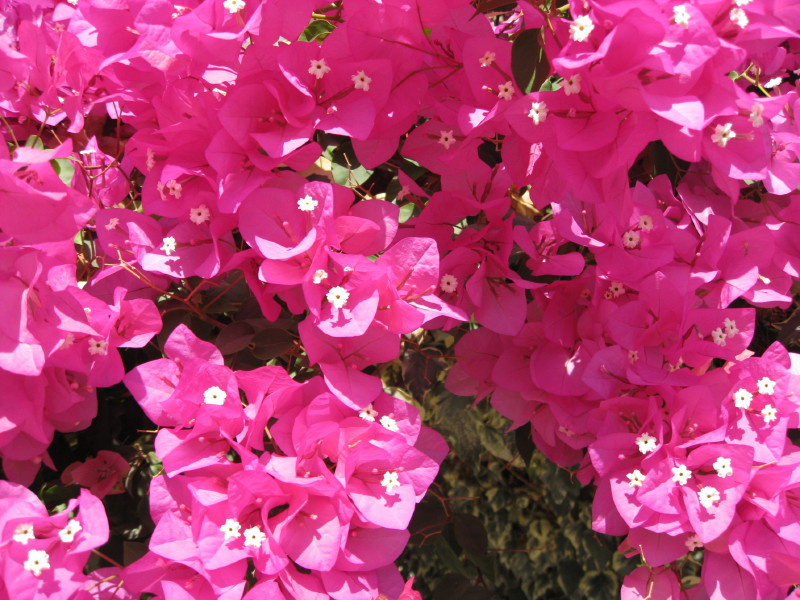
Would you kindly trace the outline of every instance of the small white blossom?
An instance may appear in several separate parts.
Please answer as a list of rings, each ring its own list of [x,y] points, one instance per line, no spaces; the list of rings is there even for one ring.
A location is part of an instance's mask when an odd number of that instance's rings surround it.
[[[310,62],[310,66],[308,70],[308,73],[315,76],[317,80],[325,76],[331,69],[326,63],[325,59],[314,60],[313,58]]]
[[[715,130],[711,137],[712,142],[723,148],[725,148],[730,140],[735,138],[736,134],[732,127],[732,123],[727,123],[725,124],[718,124],[715,126]]]
[[[698,495],[701,505],[708,509],[712,507],[712,506],[721,499],[719,491],[715,488],[711,486],[704,486],[698,491]]]
[[[591,19],[588,15],[581,15],[574,20],[570,25],[570,35],[571,39],[577,42],[581,42],[586,41],[594,28],[594,25]]]
[[[765,376],[760,379],[757,383],[758,393],[766,395],[773,395],[776,383],[776,382]]]
[[[623,234],[622,238],[623,240],[623,244],[626,248],[631,249],[636,248],[639,244],[641,239],[639,233],[633,230],[629,230]]]
[[[686,5],[682,4],[673,7],[673,19],[674,23],[686,29],[689,25],[690,15],[687,10]]]
[[[241,535],[240,531],[241,529],[241,525],[236,519],[230,518],[220,527],[220,531],[224,533],[224,540],[227,541],[239,538]]]
[[[492,51],[487,50],[483,56],[479,58],[479,62],[482,67],[488,67],[494,63],[496,57],[496,53]]]
[[[672,481],[677,483],[682,486],[687,484],[688,480],[692,475],[692,471],[688,469],[685,465],[679,464],[678,466],[671,469],[673,474]]]
[[[115,217],[111,217],[105,227],[106,231],[111,231],[117,227],[119,223],[119,218]]]
[[[458,285],[458,281],[456,277],[451,274],[446,274],[441,277],[439,286],[441,290],[445,293],[452,293],[456,291]]]
[[[441,145],[447,150],[449,150],[450,146],[454,144],[456,140],[453,135],[453,130],[446,131],[442,130],[439,137],[438,142]]]
[[[637,469],[626,475],[626,476],[629,481],[629,487],[641,487],[646,478],[646,476]]]
[[[545,102],[533,102],[529,111],[528,115],[533,121],[535,125],[539,125],[546,119],[548,112]]]
[[[783,78],[779,76],[774,78],[773,78],[764,83],[763,86],[766,89],[771,89],[781,84],[783,80]]]
[[[34,525],[31,523],[20,523],[15,528],[12,537],[13,541],[26,545],[31,540],[35,538],[34,529]]]
[[[228,394],[218,386],[213,386],[204,391],[204,404],[223,406]]]
[[[616,281],[612,281],[609,285],[608,291],[611,297],[615,298],[619,297],[625,293],[625,289],[624,285],[620,282]]]
[[[244,8],[246,4],[245,0],[224,0],[223,7],[227,10],[232,14],[236,13]]]
[[[88,341],[88,350],[90,355],[107,355],[108,347],[109,343],[105,340],[91,338]]]
[[[168,191],[170,195],[174,196],[176,199],[180,199],[182,195],[182,185],[175,180],[173,179],[168,181],[165,186]]]
[[[641,230],[649,232],[653,229],[653,220],[651,216],[647,215],[641,215],[639,219],[639,226]]]
[[[314,210],[318,205],[318,201],[314,199],[309,195],[307,195],[297,200],[298,209],[304,212],[310,212]]]
[[[245,538],[244,545],[259,548],[263,543],[266,539],[266,535],[258,526],[254,526],[249,528],[244,531],[244,536]]]
[[[380,418],[380,424],[389,431],[398,432],[399,428],[395,419],[392,418],[387,415]]]
[[[727,457],[718,457],[716,461],[712,465],[715,470],[720,478],[725,478],[733,474],[733,470],[731,464],[731,459]]]
[[[722,328],[718,327],[711,332],[711,336],[715,344],[719,346],[726,346],[726,335]]]
[[[628,355],[628,359],[631,364],[632,364],[636,363],[639,359],[638,351],[636,350],[629,350]]]
[[[204,203],[199,206],[191,209],[189,215],[191,222],[197,225],[201,225],[210,219],[210,210]]]
[[[26,571],[30,571],[33,575],[37,577],[41,576],[42,572],[51,568],[49,561],[49,555],[46,551],[33,549],[29,551],[27,560],[24,562],[23,566]]]
[[[68,3],[73,6],[77,6],[79,0],[67,0]]]
[[[691,533],[685,542],[685,544],[689,551],[693,551],[701,547],[703,547],[703,543],[701,542],[699,538],[695,533]]]
[[[371,403],[360,412],[359,413],[359,417],[364,420],[371,422],[375,422],[378,412],[374,409]]]
[[[388,471],[384,473],[381,485],[386,489],[386,493],[392,495],[396,494],[395,488],[401,486],[398,476],[397,472],[390,472]]]
[[[313,275],[312,280],[314,284],[320,284],[324,280],[328,278],[328,273],[323,269],[317,269]]]
[[[764,109],[764,105],[756,101],[753,105],[749,114],[749,119],[754,127],[761,127],[764,123],[763,115]]]
[[[724,318],[724,331],[726,336],[731,337],[737,335],[739,332],[738,328],[737,328],[735,320],[728,318]]]
[[[507,81],[499,86],[497,95],[499,99],[507,100],[511,100],[515,92],[513,84],[511,81]]]
[[[731,21],[740,28],[745,28],[749,23],[749,19],[745,11],[738,7],[731,9],[729,17]]]
[[[561,86],[567,96],[578,94],[581,90],[581,74],[574,74],[562,82]]]
[[[749,409],[753,396],[751,393],[743,388],[741,388],[735,392],[733,396],[734,402],[734,406],[741,409],[745,410]]]
[[[777,409],[770,404],[768,404],[761,410],[761,414],[764,420],[765,424],[769,424],[777,419]]]
[[[335,306],[335,307],[340,309],[344,307],[347,302],[348,301],[350,293],[340,286],[336,286],[331,288],[328,292],[326,296],[327,300]]]
[[[77,533],[83,529],[80,522],[75,519],[71,519],[64,528],[59,531],[58,535],[62,542],[66,543],[70,543],[74,541],[74,538]]]
[[[356,74],[351,76],[351,80],[353,81],[355,89],[358,90],[369,91],[372,79],[368,76],[367,76],[363,70],[359,70]]]
[[[177,246],[175,238],[171,236],[163,238],[162,243],[161,249],[168,257],[176,250]]]
[[[653,436],[648,433],[643,433],[637,437],[635,441],[641,454],[646,454],[652,452],[656,449],[657,443],[657,439]]]
[[[740,7],[745,6],[751,3],[753,1],[751,0],[735,0],[735,2],[736,6]]]

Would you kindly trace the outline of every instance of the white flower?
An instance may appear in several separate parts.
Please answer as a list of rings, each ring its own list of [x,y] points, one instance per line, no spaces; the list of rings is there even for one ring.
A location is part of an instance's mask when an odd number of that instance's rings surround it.
[[[749,409],[753,396],[751,393],[743,388],[741,388],[735,392],[733,396],[734,402],[735,407],[745,410]]]
[[[769,424],[777,419],[777,409],[770,404],[768,404],[761,410],[761,414],[764,420],[765,424]]]
[[[545,102],[533,102],[529,111],[528,115],[533,121],[535,125],[539,125],[546,119],[548,112]]]
[[[710,508],[717,502],[721,499],[719,491],[715,488],[710,486],[703,486],[698,492],[699,499],[702,506],[706,508]]]
[[[685,542],[685,544],[689,551],[693,551],[698,548],[703,547],[703,544],[695,533],[691,533]]]
[[[594,25],[591,19],[588,15],[581,15],[570,24],[570,35],[571,39],[577,42],[581,42],[586,41],[594,28]]]
[[[330,289],[327,293],[326,297],[328,301],[332,303],[335,307],[340,309],[344,307],[347,302],[348,301],[350,293],[340,286],[335,286]]]
[[[68,3],[73,6],[77,6],[79,0],[67,0]]]
[[[639,450],[641,454],[646,454],[655,450],[657,445],[657,439],[653,436],[648,433],[644,433],[637,437],[635,441],[637,445]]]
[[[111,231],[117,227],[119,223],[119,218],[115,217],[111,217],[105,227],[106,231]]]
[[[107,355],[107,350],[109,342],[105,340],[91,338],[88,341],[88,349],[90,355]]]
[[[736,133],[732,130],[732,123],[727,123],[723,125],[718,123],[715,127],[715,130],[711,137],[712,142],[723,148],[725,148],[728,142],[736,137]]]
[[[491,51],[487,50],[483,56],[479,60],[481,67],[487,67],[494,63],[496,57],[496,53]]]
[[[34,576],[39,577],[44,570],[50,569],[49,556],[47,552],[42,550],[35,550],[33,549],[29,551],[27,560],[24,562],[23,566],[26,571],[30,571]]]
[[[745,28],[749,23],[749,19],[745,11],[740,8],[732,8],[729,17],[732,22],[740,28]]]
[[[612,281],[609,285],[608,291],[611,297],[615,298],[619,297],[625,293],[625,289],[624,285],[620,282],[616,281]]]
[[[680,464],[676,467],[672,467],[672,474],[673,472],[672,481],[681,485],[686,485],[687,481],[692,475],[692,471],[688,469],[685,465]]]
[[[515,92],[512,81],[508,81],[498,86],[498,98],[506,100],[511,100]]]
[[[205,404],[221,406],[224,405],[225,400],[227,397],[227,393],[218,386],[213,386],[204,391],[204,402]]]
[[[312,59],[310,62],[310,66],[308,70],[308,73],[315,76],[317,80],[320,79],[332,69],[326,64],[325,58],[317,60]]]
[[[727,457],[718,457],[716,461],[712,465],[715,470],[720,478],[725,478],[733,474],[733,470],[731,464],[731,459]]]
[[[779,76],[769,80],[763,84],[763,87],[767,89],[771,89],[781,84],[783,80],[783,78]]]
[[[641,230],[650,232],[653,228],[653,220],[651,216],[647,215],[641,215],[639,219],[639,226]]]
[[[646,477],[640,470],[637,469],[626,475],[626,476],[629,481],[629,487],[641,487],[643,482],[645,481]]]
[[[730,337],[737,335],[739,331],[734,320],[725,317],[724,322],[724,329],[726,336]]]
[[[320,284],[324,280],[328,278],[328,274],[325,270],[321,269],[317,269],[313,275],[312,280],[314,284]]]
[[[371,422],[375,422],[378,412],[374,409],[371,403],[359,413],[359,417],[364,420]]]
[[[199,206],[191,209],[189,215],[191,222],[197,225],[201,225],[210,219],[211,214],[209,209],[204,203]]]
[[[241,529],[241,525],[236,519],[228,518],[224,524],[220,527],[220,531],[224,533],[224,540],[227,541],[239,538],[241,535],[240,531]]]
[[[689,25],[690,15],[687,10],[686,5],[682,4],[673,7],[673,19],[674,23],[686,29]]]
[[[639,244],[641,239],[639,233],[633,230],[629,230],[623,234],[622,238],[623,240],[623,244],[626,248],[631,249],[636,248]]]
[[[441,145],[447,150],[449,150],[450,146],[454,144],[456,140],[453,135],[453,130],[446,131],[442,130],[439,137],[438,142]]]
[[[314,199],[309,195],[307,195],[297,200],[298,209],[304,212],[309,212],[314,210],[318,205],[318,201]]]
[[[266,539],[266,535],[258,526],[254,526],[249,528],[244,531],[244,535],[245,539],[244,544],[245,546],[249,546],[257,548],[261,546]]]
[[[392,495],[397,494],[393,489],[401,485],[399,481],[398,474],[395,472],[388,472],[388,471],[384,473],[381,485],[386,489],[386,493]]]
[[[562,82],[561,86],[567,96],[579,93],[581,89],[581,74],[574,74]]]
[[[356,74],[351,76],[351,80],[353,81],[355,89],[365,91],[369,91],[372,79],[368,76],[367,76],[363,70],[359,70]]]
[[[30,539],[31,540],[35,538],[34,529],[34,525],[31,523],[20,523],[15,528],[12,537],[13,541],[26,545]]]
[[[739,7],[748,5],[749,4],[753,1],[751,0],[735,0],[735,2],[736,6],[740,6]]]
[[[182,185],[175,180],[173,179],[168,181],[165,186],[168,191],[170,195],[174,196],[176,199],[180,199],[182,194]]]
[[[711,336],[715,344],[719,346],[726,346],[726,335],[721,328],[718,327],[711,332]]]
[[[628,359],[631,364],[632,364],[636,363],[639,359],[638,351],[636,350],[629,350],[628,355]]]
[[[246,6],[245,0],[224,0],[223,7],[227,10],[233,15]]]
[[[444,274],[441,279],[439,286],[442,291],[446,293],[452,293],[456,291],[458,285],[458,281],[456,277],[451,274]]]
[[[764,105],[756,101],[753,105],[749,114],[749,119],[754,127],[761,127],[764,123],[763,115],[764,109]]]
[[[175,251],[177,246],[175,238],[171,236],[162,239],[162,245],[160,249],[169,257]]]
[[[62,542],[66,543],[70,543],[74,541],[74,538],[77,533],[83,529],[80,522],[75,519],[71,519],[68,523],[65,528],[59,531],[59,536]]]
[[[399,431],[399,427],[397,425],[396,420],[386,415],[380,418],[380,424],[385,428],[390,431],[397,432]]]
[[[757,383],[758,393],[766,395],[773,395],[776,383],[776,382],[772,380],[765,376],[760,379]]]

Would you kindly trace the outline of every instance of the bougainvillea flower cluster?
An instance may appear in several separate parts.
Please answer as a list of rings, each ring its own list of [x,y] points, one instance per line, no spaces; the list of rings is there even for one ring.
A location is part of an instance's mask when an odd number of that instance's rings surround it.
[[[755,355],[756,312],[789,308],[800,284],[800,13],[792,2],[761,0],[520,2],[512,10],[459,0],[340,0],[331,4],[302,0],[39,0],[4,5],[0,14],[0,109],[5,143],[0,151],[0,295],[7,313],[0,326],[0,455],[6,480],[0,487],[0,598],[111,598],[324,600],[414,600],[413,580],[393,565],[409,540],[408,525],[449,450],[442,436],[421,424],[420,410],[384,386],[380,371],[419,330],[460,331],[446,382],[450,392],[489,401],[515,428],[529,424],[536,448],[595,488],[593,528],[625,539],[621,549],[642,562],[623,582],[622,598],[784,599],[800,584],[800,450],[789,437],[800,425],[800,358],[778,343]],[[97,413],[97,390],[122,382],[157,428],[154,450],[163,467],[150,485],[149,510],[155,528],[144,556],[126,566],[83,573],[89,555],[109,538],[102,497],[122,492],[127,460],[109,451],[63,472],[62,483],[88,488],[54,515],[27,489],[43,465],[56,468],[48,449],[55,433],[84,430]],[[230,305],[251,316],[237,323],[252,338],[256,322],[284,331],[301,367],[266,364],[238,369],[214,343],[166,318],[172,300],[218,327],[185,293],[190,280],[232,289],[231,276],[246,280],[248,297]],[[689,553],[703,562],[701,583],[685,590],[676,564]],[[125,367],[121,351],[156,344],[163,358]]]

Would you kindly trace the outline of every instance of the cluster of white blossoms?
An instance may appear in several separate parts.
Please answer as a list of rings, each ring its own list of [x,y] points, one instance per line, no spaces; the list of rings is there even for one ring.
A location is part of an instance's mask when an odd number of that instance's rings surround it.
[[[715,329],[711,332],[711,336],[714,343],[720,346],[725,346],[727,342],[727,338],[737,335],[739,331],[734,320],[727,318],[725,318],[723,326]]]
[[[236,519],[228,518],[224,524],[219,529],[224,535],[224,541],[232,541],[244,536],[244,545],[247,546],[257,548],[261,547],[265,541],[267,536],[257,525],[244,530],[243,535],[241,531],[242,525]]]
[[[734,406],[745,411],[750,410],[754,396],[751,392],[744,388],[739,388],[733,395]],[[774,396],[775,390],[776,382],[768,377],[764,376],[756,382],[757,390],[758,394],[766,396]],[[765,424],[769,424],[777,420],[777,408],[770,403],[766,403],[760,411],[759,411]]]

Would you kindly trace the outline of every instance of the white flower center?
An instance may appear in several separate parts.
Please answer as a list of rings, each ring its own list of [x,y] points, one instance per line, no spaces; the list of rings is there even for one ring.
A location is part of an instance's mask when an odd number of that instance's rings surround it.
[[[266,539],[266,535],[258,526],[254,526],[244,531],[244,536],[245,538],[244,545],[247,546],[258,548],[263,544]]]
[[[491,51],[487,50],[483,56],[479,58],[479,62],[482,67],[487,67],[494,63],[496,57],[496,53]]]
[[[335,307],[340,309],[344,307],[349,298],[350,293],[340,286],[335,286],[329,290],[326,296],[327,300]]]
[[[201,205],[197,207],[190,210],[189,219],[190,217],[191,222],[197,225],[201,225],[210,219],[210,210],[205,204],[201,204]]]
[[[731,459],[727,457],[718,457],[712,466],[716,470],[717,474],[720,478],[725,478],[733,474],[733,470],[731,464]]]
[[[770,404],[768,404],[761,410],[761,414],[764,420],[765,424],[769,424],[777,419],[777,409]]]
[[[394,472],[385,472],[382,479],[381,484],[386,490],[386,493],[392,495],[396,494],[395,488],[401,485],[399,481],[398,474]]]
[[[721,497],[719,492],[716,488],[709,486],[703,486],[698,492],[699,500],[702,506],[706,508],[711,508],[715,503],[719,501]]]
[[[356,74],[351,76],[351,80],[353,81],[355,89],[365,91],[369,91],[372,79],[368,76],[367,76],[363,70],[359,70]]]
[[[246,3],[245,0],[224,0],[223,7],[227,10],[232,14],[236,13],[245,7]]]
[[[515,92],[513,84],[510,80],[499,86],[497,95],[500,99],[507,100],[511,100]]]
[[[753,396],[751,393],[743,388],[741,388],[735,392],[733,396],[734,402],[734,407],[745,410],[749,409]]]
[[[685,5],[681,4],[673,7],[673,19],[674,23],[686,29],[689,25],[690,16]]]
[[[637,437],[635,441],[641,454],[646,454],[652,452],[656,449],[657,443],[657,439],[653,436],[648,433],[644,433]]]
[[[447,150],[454,144],[456,140],[453,135],[453,130],[446,131],[442,130],[439,137],[438,142],[441,145]]]
[[[545,121],[548,113],[548,110],[545,102],[533,102],[529,111],[528,115],[533,121],[535,125],[538,125]]]
[[[27,559],[24,563],[23,566],[26,571],[30,571],[34,576],[39,577],[44,570],[50,569],[49,559],[49,555],[46,551],[40,550],[30,550]]]
[[[643,482],[645,481],[646,477],[640,470],[637,469],[632,472],[626,475],[629,481],[629,487],[641,487]]]
[[[109,343],[108,341],[97,339],[88,339],[88,348],[90,355],[107,355],[107,351]]]
[[[588,15],[581,15],[570,24],[570,35],[571,39],[577,42],[581,42],[586,41],[594,28],[594,25],[591,19]]]
[[[241,535],[240,531],[241,529],[241,524],[235,519],[230,518],[220,527],[220,531],[224,533],[224,540],[227,541],[239,538]]]
[[[623,240],[623,244],[626,248],[631,249],[636,248],[639,244],[641,239],[639,233],[633,230],[629,230],[623,234],[622,238]]]
[[[176,251],[177,246],[175,238],[171,236],[165,237],[162,241],[162,245],[160,249],[168,256],[169,256]]]
[[[326,64],[325,58],[317,60],[311,60],[309,70],[308,68],[308,73],[315,76],[317,80],[320,79],[332,69]]]
[[[391,417],[387,415],[380,418],[380,424],[385,428],[390,431],[397,432],[399,431],[396,420]]]
[[[736,133],[732,128],[732,123],[727,123],[725,124],[718,124],[715,126],[715,130],[711,137],[712,141],[720,147],[725,148],[728,142],[736,137]]]
[[[320,284],[324,280],[328,278],[328,273],[322,269],[317,269],[313,275],[312,280],[314,284]]]
[[[765,376],[760,379],[757,383],[758,393],[766,395],[773,395],[776,383],[776,382]]]
[[[227,397],[227,393],[218,386],[213,386],[204,391],[204,403],[207,404],[220,406],[224,405],[225,400]]]
[[[309,212],[314,210],[318,205],[318,201],[314,199],[309,195],[307,195],[297,200],[298,209],[304,212]]]
[[[80,522],[72,518],[68,523],[65,528],[59,531],[59,536],[62,542],[66,543],[70,543],[74,541],[74,538],[77,533],[83,529]]]
[[[25,545],[35,537],[34,530],[34,525],[30,523],[20,523],[15,528],[12,537],[14,541]]]
[[[581,74],[575,74],[566,79],[562,82],[561,86],[567,96],[579,93],[581,90]]]
[[[446,274],[441,277],[439,288],[446,293],[452,293],[456,291],[458,285],[458,281],[456,277],[451,274]]]
[[[743,29],[749,24],[749,19],[745,11],[740,8],[736,7],[736,8],[731,9],[729,17],[731,21],[740,28]]]
[[[692,471],[690,471],[684,464],[680,464],[676,467],[672,467],[672,481],[677,483],[682,486],[687,484],[688,480],[692,475]]]

